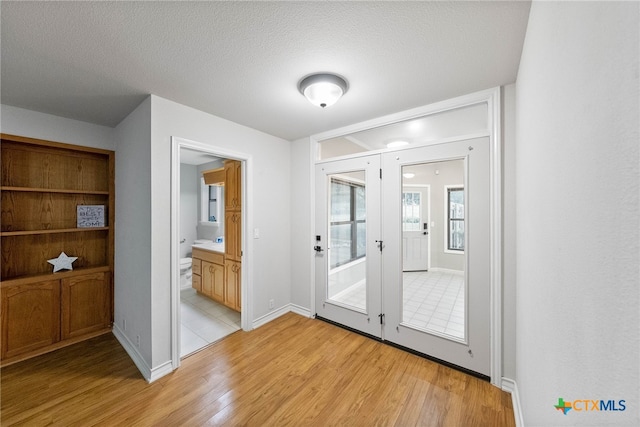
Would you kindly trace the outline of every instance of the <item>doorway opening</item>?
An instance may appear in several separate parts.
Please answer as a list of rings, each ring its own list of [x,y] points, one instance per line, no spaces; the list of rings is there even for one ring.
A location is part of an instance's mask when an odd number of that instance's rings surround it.
[[[173,137],[172,148],[172,318],[172,362],[174,369],[179,366],[180,360],[241,329],[247,329],[249,323],[248,298],[247,262],[243,262],[243,255],[248,252],[244,241],[247,213],[247,176],[250,165],[247,156],[199,143]]]

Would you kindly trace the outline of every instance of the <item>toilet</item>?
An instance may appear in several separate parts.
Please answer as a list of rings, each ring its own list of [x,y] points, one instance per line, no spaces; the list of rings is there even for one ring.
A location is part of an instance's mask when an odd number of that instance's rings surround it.
[[[190,257],[180,258],[180,285],[181,289],[186,289],[191,287],[191,282],[192,272],[191,268],[192,260]]]
[[[192,258],[190,257],[180,258],[180,285],[181,289],[186,289],[191,287],[192,269],[191,270],[192,262]],[[203,239],[196,239],[193,244],[201,244],[209,242],[209,240]]]

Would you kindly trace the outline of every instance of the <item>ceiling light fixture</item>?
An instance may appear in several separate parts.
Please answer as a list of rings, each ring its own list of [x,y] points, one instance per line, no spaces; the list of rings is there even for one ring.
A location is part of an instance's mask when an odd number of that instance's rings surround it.
[[[387,148],[394,148],[407,145],[409,144],[409,142],[401,140],[395,140],[397,141],[393,141],[386,144]]]
[[[313,104],[322,108],[333,105],[339,98],[347,92],[348,88],[348,84],[346,80],[338,75],[326,73],[311,74],[301,80],[298,85],[299,91]]]
[[[408,178],[406,179],[410,179],[414,177],[416,175],[413,173],[409,172],[407,173],[403,173],[403,177]]]

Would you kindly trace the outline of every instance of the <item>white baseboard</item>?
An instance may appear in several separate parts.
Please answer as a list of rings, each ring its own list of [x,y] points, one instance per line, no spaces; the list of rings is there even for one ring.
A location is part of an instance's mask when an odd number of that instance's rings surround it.
[[[254,329],[259,327],[274,320],[279,317],[289,312],[293,312],[302,316],[307,317],[311,317],[311,313],[309,309],[303,307],[295,304],[288,304],[280,308],[270,312],[254,320],[252,325]]]
[[[135,346],[124,333],[117,324],[114,324],[113,329],[113,334],[123,347],[136,366],[147,382],[151,382],[152,376],[152,371],[144,359]]]
[[[253,329],[257,328],[276,319],[277,318],[291,311],[288,304],[280,308],[272,311],[254,320],[252,325]]]
[[[174,371],[172,361],[170,360],[159,366],[152,369],[151,370],[149,378],[148,377],[147,382],[151,383],[159,379],[164,376],[173,372]]]
[[[516,427],[524,427],[524,424],[522,410],[520,403],[519,395],[516,381],[505,377],[502,377],[502,390],[510,393],[512,397],[512,403],[514,414]]]
[[[304,307],[291,303],[290,305],[289,303],[290,311],[292,312],[302,316],[310,318],[312,315],[310,310]]]

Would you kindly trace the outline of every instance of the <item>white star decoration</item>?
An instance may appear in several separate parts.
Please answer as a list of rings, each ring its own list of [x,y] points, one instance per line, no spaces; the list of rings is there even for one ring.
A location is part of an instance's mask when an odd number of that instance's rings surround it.
[[[63,269],[73,270],[72,263],[77,260],[78,257],[68,257],[64,252],[60,252],[62,253],[56,258],[46,261],[54,266],[53,272],[54,273]]]

